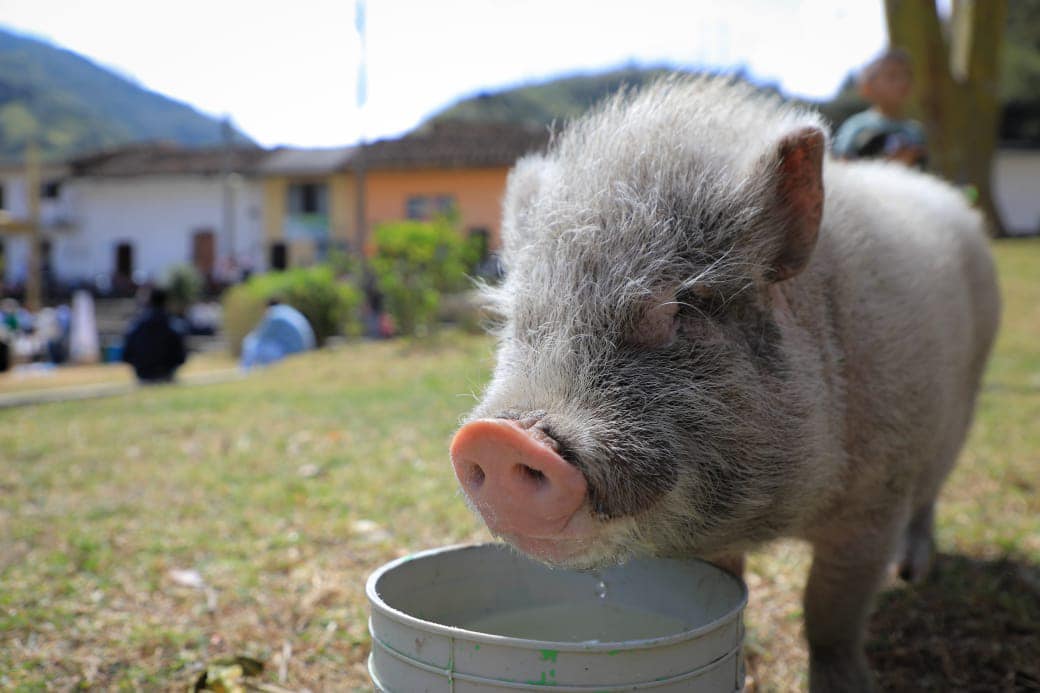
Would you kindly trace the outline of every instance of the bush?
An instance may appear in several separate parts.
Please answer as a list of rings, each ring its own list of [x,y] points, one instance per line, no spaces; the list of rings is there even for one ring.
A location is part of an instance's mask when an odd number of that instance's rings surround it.
[[[204,285],[204,278],[195,266],[188,264],[177,264],[169,268],[165,273],[159,285],[166,289],[168,297],[168,305],[171,311],[177,313],[183,313],[202,296]]]
[[[477,256],[477,247],[462,237],[448,217],[431,221],[402,221],[381,225],[375,229],[373,254],[371,264],[378,286],[384,297],[386,308],[393,317],[399,332],[406,335],[422,335],[434,329],[442,293],[460,290],[467,285],[467,271],[474,266]]]
[[[223,297],[224,327],[232,353],[236,356],[240,355],[242,339],[261,321],[269,300],[276,298],[300,311],[307,319],[315,333],[318,345],[324,344],[328,337],[338,334],[355,334],[359,333],[358,310],[361,298],[359,290],[350,284],[337,280],[331,268],[326,265],[279,272],[271,272],[253,276],[248,281],[230,288]]]

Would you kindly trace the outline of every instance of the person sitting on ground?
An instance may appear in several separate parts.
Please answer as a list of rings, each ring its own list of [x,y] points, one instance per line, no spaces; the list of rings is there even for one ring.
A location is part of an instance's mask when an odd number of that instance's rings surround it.
[[[314,331],[303,314],[291,306],[283,304],[279,299],[275,298],[268,301],[268,309],[258,326],[244,338],[242,346],[241,366],[246,369],[276,362],[289,355],[315,348],[316,342]]]
[[[913,85],[912,65],[908,54],[904,50],[890,49],[871,61],[861,70],[858,81],[861,96],[871,104],[871,108],[851,116],[839,128],[834,138],[832,148],[835,155],[842,159],[883,158],[923,168],[926,156],[924,131],[919,123],[905,117],[904,113]]]
[[[176,371],[186,360],[185,335],[175,320],[166,310],[167,291],[155,287],[149,294],[148,305],[144,312],[132,325],[125,337],[122,360],[132,366],[140,382],[148,384],[173,381]]]

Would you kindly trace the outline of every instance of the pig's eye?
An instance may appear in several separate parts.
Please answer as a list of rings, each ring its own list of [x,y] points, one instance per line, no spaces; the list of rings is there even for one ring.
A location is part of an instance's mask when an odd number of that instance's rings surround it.
[[[721,313],[723,306],[721,299],[715,292],[705,288],[683,290],[679,292],[676,299],[680,306],[678,317],[680,319],[686,318],[691,319],[711,319],[717,317]]]

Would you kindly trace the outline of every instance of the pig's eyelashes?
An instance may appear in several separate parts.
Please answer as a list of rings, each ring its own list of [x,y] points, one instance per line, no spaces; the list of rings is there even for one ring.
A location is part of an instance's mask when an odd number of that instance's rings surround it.
[[[680,308],[676,316],[677,321],[686,318],[694,318],[711,319],[718,316],[721,310],[722,302],[715,293],[701,289],[696,290],[688,289],[679,292],[676,298]]]

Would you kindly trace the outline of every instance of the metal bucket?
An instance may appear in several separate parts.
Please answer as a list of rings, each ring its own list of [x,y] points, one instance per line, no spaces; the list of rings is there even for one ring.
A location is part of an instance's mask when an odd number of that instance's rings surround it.
[[[499,544],[440,548],[388,562],[370,576],[365,589],[371,606],[369,627],[373,642],[368,671],[377,690],[392,693],[506,691],[616,691],[651,690],[655,692],[742,691],[744,675],[741,647],[743,636],[742,613],[747,601],[747,588],[737,578],[706,562],[694,560],[640,559],[598,571],[582,572],[551,569]]]

